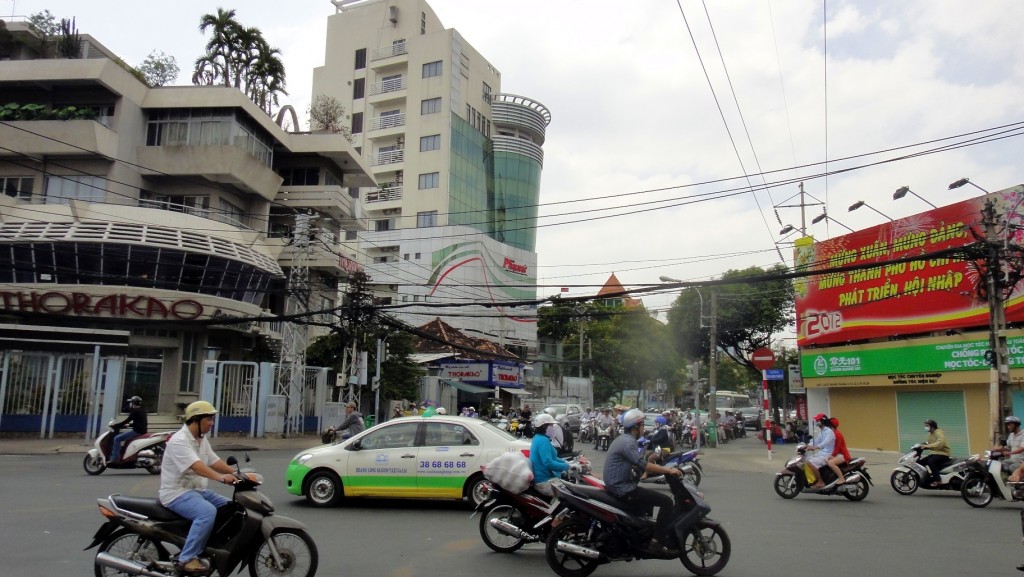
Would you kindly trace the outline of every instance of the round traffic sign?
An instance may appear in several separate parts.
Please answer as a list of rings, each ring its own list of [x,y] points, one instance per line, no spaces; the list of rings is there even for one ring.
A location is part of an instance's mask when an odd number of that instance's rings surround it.
[[[775,363],[775,357],[773,351],[765,346],[757,349],[752,353],[751,360],[754,366],[759,370],[766,370],[772,368]]]

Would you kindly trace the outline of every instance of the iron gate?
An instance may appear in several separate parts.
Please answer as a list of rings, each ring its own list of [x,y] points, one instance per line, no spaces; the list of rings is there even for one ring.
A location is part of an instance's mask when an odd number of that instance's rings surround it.
[[[97,399],[99,394],[95,364],[98,359],[92,355],[13,351],[3,351],[0,366],[0,399],[2,406],[0,413],[0,430],[24,432],[39,430],[41,438],[52,437],[55,432],[84,432],[88,431],[89,417],[98,413]]]

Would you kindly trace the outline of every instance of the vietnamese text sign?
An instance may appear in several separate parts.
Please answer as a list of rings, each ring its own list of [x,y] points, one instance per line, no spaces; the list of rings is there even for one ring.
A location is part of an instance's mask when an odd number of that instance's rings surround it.
[[[783,369],[768,369],[764,371],[766,381],[767,380],[784,380],[785,378]]]
[[[987,339],[913,345],[881,349],[847,350],[809,350],[801,354],[801,371],[805,378],[884,374],[931,373],[990,369],[990,365],[985,359],[985,352],[990,348]],[[1024,367],[1024,337],[1007,337],[1010,366],[1016,368]]]

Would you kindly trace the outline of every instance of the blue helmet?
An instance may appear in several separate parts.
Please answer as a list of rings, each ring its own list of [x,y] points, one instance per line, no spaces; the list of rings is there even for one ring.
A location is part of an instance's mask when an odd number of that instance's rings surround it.
[[[654,419],[654,421],[657,425],[662,426],[667,424],[667,422],[666,418],[662,416],[659,416]]]

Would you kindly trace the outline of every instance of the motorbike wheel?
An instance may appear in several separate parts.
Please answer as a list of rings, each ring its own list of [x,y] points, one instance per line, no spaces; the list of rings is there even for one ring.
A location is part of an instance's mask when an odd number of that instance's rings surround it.
[[[801,489],[798,481],[795,475],[789,474],[791,475],[776,475],[774,483],[774,489],[779,496],[785,499],[793,499],[800,493]]]
[[[316,507],[332,507],[338,504],[343,494],[342,486],[340,480],[337,475],[330,471],[317,471],[311,475],[308,484],[306,491],[306,500],[312,505]]]
[[[977,475],[973,475],[965,479],[961,487],[961,495],[964,501],[972,507],[981,508],[985,507],[992,502],[994,495],[985,478]]]
[[[709,576],[714,575],[721,571],[729,561],[731,553],[731,542],[723,527],[717,524],[710,523],[706,520],[701,520],[687,534],[681,550],[680,560],[686,569],[698,576]]]
[[[489,523],[491,519],[499,519],[518,527],[522,527],[525,517],[515,506],[501,504],[493,507],[480,518],[479,531],[482,539],[489,548],[498,553],[512,553],[521,548],[525,543],[524,539],[503,533]]]
[[[142,537],[135,533],[119,533],[107,539],[99,548],[97,553],[104,552],[119,558],[144,564],[148,564],[157,561],[166,561],[170,558],[168,552],[159,544],[147,538]],[[113,577],[125,574],[114,568],[94,564],[94,572],[96,577]]]
[[[917,474],[911,471],[903,471],[897,470],[892,473],[890,480],[891,487],[899,494],[904,495],[911,495],[916,492],[919,486],[919,480]]]
[[[268,544],[265,540],[254,553],[250,561],[249,572],[251,577],[278,577],[282,576],[297,577],[314,577],[318,564],[318,552],[314,540],[303,530],[287,528],[276,531],[271,536],[283,566],[277,566]]]
[[[83,467],[86,473],[93,476],[101,474],[107,468],[101,456],[93,457],[88,454],[86,454],[83,461]]]
[[[869,490],[868,480],[861,476],[853,488],[847,490],[842,493],[844,497],[851,501],[859,501],[863,500],[867,497]]]
[[[691,466],[688,471],[681,468],[682,473],[682,479],[695,486],[699,486],[702,479],[702,474],[700,468],[696,466]]]
[[[591,440],[591,435],[589,430],[585,429],[583,429],[580,433],[580,441],[584,443],[589,443]]]
[[[588,531],[586,523],[575,520],[571,520],[563,523],[554,529],[551,533],[546,544],[545,553],[549,567],[561,577],[586,577],[593,573],[601,562],[595,559],[590,559],[557,550],[557,541],[564,541],[579,545],[591,545],[587,535]]]

